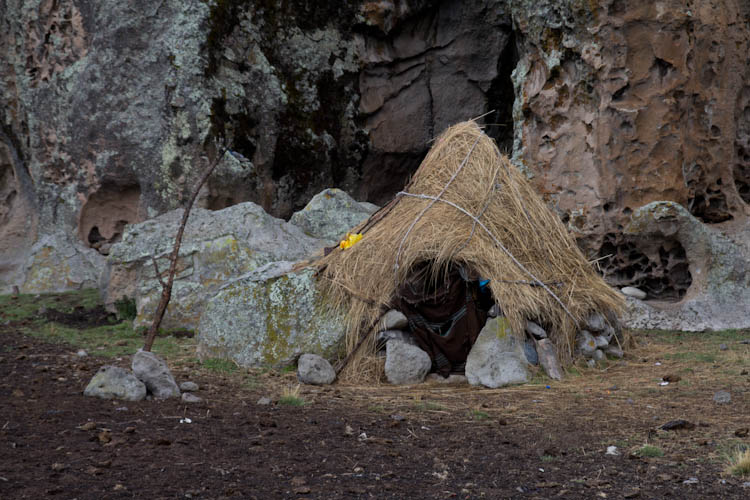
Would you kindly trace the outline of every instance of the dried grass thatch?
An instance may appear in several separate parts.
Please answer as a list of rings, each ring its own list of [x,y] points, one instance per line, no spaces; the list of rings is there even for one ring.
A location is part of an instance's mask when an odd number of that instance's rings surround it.
[[[612,317],[622,308],[622,299],[593,270],[559,219],[546,205],[527,180],[498,150],[493,140],[486,136],[474,121],[454,125],[440,136],[403,192],[353,231],[365,234],[360,242],[345,251],[337,249],[319,262],[319,286],[336,307],[344,310],[348,320],[347,351],[351,353],[376,322],[413,266],[424,261],[432,262],[433,277],[444,271],[451,262],[462,263],[483,278],[489,278],[492,293],[515,332],[522,333],[528,318],[547,326],[563,363],[569,363],[576,333],[589,314],[596,311]],[[350,380],[379,377],[383,364],[374,358],[374,335],[370,335],[341,376]]]

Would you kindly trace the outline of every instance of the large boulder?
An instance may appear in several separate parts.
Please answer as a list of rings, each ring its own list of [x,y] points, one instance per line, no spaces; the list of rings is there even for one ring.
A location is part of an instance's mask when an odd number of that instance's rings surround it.
[[[132,372],[116,366],[106,365],[101,368],[92,378],[84,391],[84,395],[106,399],[120,399],[134,401],[138,401],[144,399],[147,394],[147,389],[145,384],[135,376]]]
[[[171,300],[162,324],[164,328],[196,328],[207,299],[213,296],[222,284],[272,261],[301,259],[312,253],[324,243],[306,235],[296,226],[271,216],[255,203],[246,202],[216,212],[194,207],[190,214],[180,249]],[[145,326],[150,323],[163,291],[155,273],[153,257],[165,280],[175,236],[184,210],[179,209],[146,221],[127,226],[121,241],[112,247],[107,263],[107,273],[104,290],[105,302],[110,305],[122,297],[135,297],[137,309],[136,326]]]
[[[658,247],[660,243],[671,242],[683,248],[685,257],[682,273],[691,280],[689,286],[678,301],[643,301],[627,296],[628,309],[623,318],[623,323],[630,328],[665,329],[696,331],[750,327],[750,316],[746,307],[750,302],[750,271],[747,264],[750,260],[750,227],[730,238],[719,229],[703,224],[682,206],[672,202],[653,202],[634,212],[631,222],[625,229],[625,233],[644,242],[643,246],[652,245]]]
[[[345,322],[342,316],[333,311],[322,295],[317,291],[314,270],[307,268],[294,272],[292,262],[284,261],[271,263],[228,283],[209,299],[203,312],[198,329],[198,355],[202,358],[217,357],[231,359],[243,366],[283,366],[291,363],[302,353],[318,354],[329,359],[339,352],[345,331]]]
[[[480,385],[491,388],[496,388],[508,385],[525,383],[531,378],[523,348],[523,341],[514,336],[507,321],[504,317],[497,317],[488,320],[476,340],[466,360],[465,372],[470,385]]]
[[[341,189],[329,188],[314,196],[304,208],[292,215],[290,222],[300,227],[309,236],[325,240],[329,245],[336,244],[346,235],[347,231],[365,220],[379,208],[375,204],[358,202]]]

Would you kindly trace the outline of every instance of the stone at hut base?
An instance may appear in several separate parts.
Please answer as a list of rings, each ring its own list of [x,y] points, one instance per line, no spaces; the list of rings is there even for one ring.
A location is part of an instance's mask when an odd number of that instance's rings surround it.
[[[577,340],[577,344],[580,351],[583,356],[587,358],[591,358],[594,354],[597,348],[596,342],[593,336],[589,331],[585,330],[581,330],[578,335]]]
[[[165,361],[151,352],[147,351],[139,350],[133,356],[131,367],[135,376],[145,384],[149,392],[157,399],[166,399],[172,397],[179,397],[181,393]]]
[[[140,380],[131,372],[116,366],[106,365],[101,368],[93,377],[83,392],[85,396],[91,396],[106,399],[120,399],[132,401],[137,401],[142,400],[146,397],[147,391],[145,384]]]
[[[526,332],[532,336],[537,339],[542,339],[547,338],[547,334],[545,330],[539,325],[535,322],[531,321],[527,321],[526,328],[525,327]]]
[[[562,372],[558,358],[556,349],[553,343],[548,339],[543,339],[538,341],[536,346],[540,364],[547,375],[549,377],[554,380],[562,380]]]
[[[506,317],[490,318],[481,331],[467,358],[465,372],[470,385],[481,385],[491,388],[496,388],[508,385],[525,383],[531,378],[523,348],[523,342],[514,337]]]
[[[405,315],[399,311],[394,309],[390,309],[381,319],[381,323],[380,326],[382,330],[401,330],[405,329],[408,325],[408,321]]]
[[[388,341],[386,345],[386,353],[385,374],[387,379],[391,384],[398,385],[414,384],[421,383],[431,368],[431,360],[429,355],[417,346],[406,343],[402,341],[393,339]]]
[[[606,354],[613,357],[618,359],[623,358],[624,354],[623,350],[619,347],[620,346],[609,344],[605,350],[605,354]]]
[[[333,383],[336,376],[335,371],[327,360],[320,356],[315,354],[302,354],[298,361],[298,365],[297,376],[299,381],[306,384],[319,385],[327,385]]]

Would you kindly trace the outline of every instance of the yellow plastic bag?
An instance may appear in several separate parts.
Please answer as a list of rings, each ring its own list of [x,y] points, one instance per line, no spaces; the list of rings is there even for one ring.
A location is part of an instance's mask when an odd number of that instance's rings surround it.
[[[339,248],[343,250],[347,249],[351,247],[362,239],[362,234],[360,233],[355,234],[347,233],[346,238],[339,243]]]

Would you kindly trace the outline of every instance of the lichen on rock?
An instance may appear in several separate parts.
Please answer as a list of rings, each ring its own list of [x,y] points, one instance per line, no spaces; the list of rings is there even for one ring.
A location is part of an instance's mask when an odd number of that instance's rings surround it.
[[[283,366],[291,363],[302,353],[318,354],[329,359],[338,353],[344,334],[344,318],[332,309],[316,289],[314,271],[308,268],[293,272],[293,262],[275,262],[262,267],[253,272],[226,285],[208,301],[198,328],[198,353],[201,358],[218,357],[231,359],[243,366]]]

